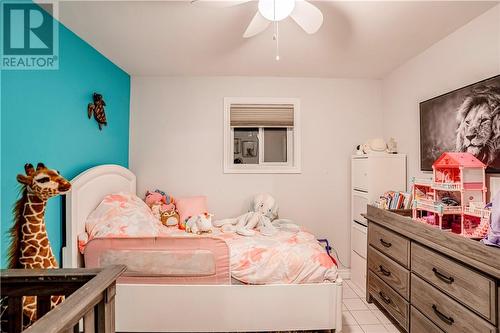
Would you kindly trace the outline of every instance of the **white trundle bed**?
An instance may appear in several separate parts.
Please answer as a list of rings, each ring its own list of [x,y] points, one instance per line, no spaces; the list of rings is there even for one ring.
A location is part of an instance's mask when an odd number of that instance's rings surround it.
[[[230,284],[214,284],[208,285],[141,283],[117,283],[116,308],[116,331],[123,332],[236,332],[259,331],[320,330],[340,332],[342,328],[342,281],[340,277],[334,282],[307,284],[240,285]],[[63,268],[84,267],[84,260],[78,249],[78,234],[84,232],[86,219],[106,195],[119,192],[136,193],[136,177],[129,169],[115,165],[103,165],[89,169],[72,180],[72,189],[66,199],[66,245],[63,249]]]

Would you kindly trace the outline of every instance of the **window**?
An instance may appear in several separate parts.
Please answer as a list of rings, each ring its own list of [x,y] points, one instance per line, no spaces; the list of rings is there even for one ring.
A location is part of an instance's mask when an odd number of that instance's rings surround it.
[[[224,173],[300,173],[300,140],[299,117],[299,101],[295,99],[251,98],[225,98],[224,107]]]

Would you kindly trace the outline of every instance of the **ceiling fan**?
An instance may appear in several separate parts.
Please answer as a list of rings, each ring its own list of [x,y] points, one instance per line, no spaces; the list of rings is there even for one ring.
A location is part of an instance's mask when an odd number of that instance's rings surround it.
[[[307,34],[312,34],[318,31],[323,22],[323,16],[320,10],[315,6],[304,0],[258,0],[258,10],[245,31],[243,35],[244,38],[250,38],[266,30],[271,23],[274,23],[275,29],[275,34],[274,38],[277,39],[277,23],[289,17],[291,17]],[[237,5],[248,2],[253,0],[227,1],[215,0],[192,0],[191,3],[196,4],[206,4],[211,6],[224,7]]]

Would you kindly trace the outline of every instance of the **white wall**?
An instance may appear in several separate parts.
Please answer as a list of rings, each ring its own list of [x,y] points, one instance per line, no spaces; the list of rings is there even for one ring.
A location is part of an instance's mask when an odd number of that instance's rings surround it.
[[[404,64],[384,78],[382,82],[383,104],[384,132],[386,138],[393,137],[397,138],[399,151],[408,154],[408,174],[418,176],[430,176],[420,172],[419,147],[419,103],[425,100],[490,77],[500,74],[500,4],[490,10],[435,44],[425,51]]]
[[[146,189],[159,188],[178,196],[203,194],[208,196],[210,210],[219,218],[235,216],[245,211],[248,200],[253,194],[265,191],[274,195],[280,203],[280,217],[290,218],[307,227],[319,237],[325,237],[332,240],[343,262],[349,265],[350,233],[350,155],[355,145],[382,133],[380,82],[375,80],[356,80],[289,78],[220,77],[195,78],[133,77],[131,93],[130,169],[138,176],[138,192],[141,196]],[[295,97],[301,100],[302,140],[302,174],[277,175],[245,174],[223,174],[223,97]]]
[[[350,231],[350,169],[349,157],[355,145],[382,134],[397,139],[400,152],[408,154],[408,175],[422,176],[419,166],[419,102],[500,73],[500,6],[496,6],[390,73],[382,81],[296,78],[223,77],[187,78],[157,77],[132,77],[131,95],[130,169],[138,175],[138,187],[140,196],[147,189],[160,188],[178,196],[203,194],[208,196],[210,210],[219,218],[235,216],[243,212],[252,194],[265,191],[272,193],[278,200],[282,217],[291,218],[307,227],[319,237],[329,238],[337,249],[343,262],[349,265]],[[296,97],[301,99],[302,123],[302,174],[295,175],[223,174],[223,97]]]

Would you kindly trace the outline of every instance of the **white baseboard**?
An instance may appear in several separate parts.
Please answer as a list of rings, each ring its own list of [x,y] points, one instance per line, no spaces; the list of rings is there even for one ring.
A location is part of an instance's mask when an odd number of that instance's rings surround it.
[[[346,268],[342,268],[344,269],[338,269],[338,275],[343,279],[350,279],[351,277],[351,273],[350,269]]]

